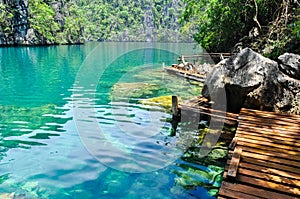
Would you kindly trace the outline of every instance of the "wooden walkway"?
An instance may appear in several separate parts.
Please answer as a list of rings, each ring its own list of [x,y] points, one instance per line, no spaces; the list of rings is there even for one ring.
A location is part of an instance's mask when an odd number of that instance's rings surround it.
[[[224,178],[219,193],[218,199],[229,198],[249,199],[260,198],[281,199],[300,198],[300,116],[294,115],[286,115],[275,113],[252,110],[242,109],[238,119],[239,123],[235,137],[230,145],[231,150],[224,174]]]

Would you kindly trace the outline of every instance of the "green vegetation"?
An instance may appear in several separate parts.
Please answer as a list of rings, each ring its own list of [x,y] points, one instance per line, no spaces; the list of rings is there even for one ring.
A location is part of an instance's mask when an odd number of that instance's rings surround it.
[[[31,30],[24,40],[33,40],[32,44],[57,44],[80,43],[87,41],[161,41],[167,42],[174,41],[191,41],[192,37],[210,52],[226,52],[249,46],[254,50],[273,58],[286,51],[299,53],[300,27],[300,1],[278,0],[155,0],[137,0],[133,1],[127,0],[63,0],[59,1],[51,0],[29,0],[28,10],[23,5],[23,10],[13,2],[9,1],[0,4],[0,40],[8,42],[14,40],[14,34],[20,32],[20,27],[16,21],[24,21],[21,16],[28,11],[25,27]]]
[[[29,20],[31,28],[35,30],[37,35],[40,35],[42,39],[45,39],[51,42],[53,42],[56,40],[55,36],[55,32],[59,31],[59,26],[57,22],[56,23],[54,19],[55,15],[55,12],[51,7],[41,0],[29,0]]]
[[[81,1],[80,8],[85,11],[84,16],[90,22],[85,25],[85,39],[90,40],[136,41],[154,40],[163,41],[175,41],[179,39],[179,32],[178,19],[181,15],[183,5],[179,0],[177,5],[171,2],[173,1],[157,0],[153,1],[145,0],[134,1],[126,0],[121,1],[115,0],[93,0],[91,1]]]
[[[12,29],[11,31],[10,24],[12,19],[14,15],[11,9],[9,9],[5,4],[1,4],[0,2],[0,32],[3,34],[12,34]]]
[[[271,57],[276,57],[284,51],[289,51],[299,53],[299,32],[300,28],[299,9],[299,1],[273,0],[189,0],[185,0],[186,8],[181,19],[182,29],[183,32],[192,31],[194,38],[198,42],[209,51],[220,52],[232,51],[234,44],[239,43],[244,47],[248,46]]]
[[[176,1],[160,0],[151,1],[149,0],[138,0],[134,1],[126,0],[63,0],[59,1],[51,0],[28,0],[28,10],[27,9],[24,2],[20,3],[21,7],[13,2],[0,3],[0,28],[0,37],[4,37],[2,33],[7,33],[11,34],[12,41],[14,38],[14,34],[18,34],[18,30],[19,22],[26,23],[25,32],[27,28],[31,29],[30,35],[26,36],[34,40],[32,44],[53,44],[80,43],[91,40],[108,41],[176,41],[188,40],[186,38],[179,37],[179,28],[178,21],[183,11],[184,6],[181,0]],[[28,11],[25,16],[25,21],[19,17]]]

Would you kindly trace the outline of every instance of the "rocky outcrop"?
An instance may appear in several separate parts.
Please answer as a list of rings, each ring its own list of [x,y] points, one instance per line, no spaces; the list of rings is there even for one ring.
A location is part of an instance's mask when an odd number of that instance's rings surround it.
[[[300,55],[298,55],[290,53],[286,53],[278,57],[280,70],[284,73],[293,78],[300,80]]]
[[[216,66],[213,71],[206,80],[202,93],[203,96],[213,100],[211,96],[226,97],[219,94],[225,91],[227,100],[227,111],[238,113],[242,107],[289,113],[300,114],[300,96],[299,55],[289,54],[285,54],[279,57],[279,63],[264,57],[248,48],[244,49],[238,54],[220,62]]]
[[[6,1],[0,1],[0,3],[4,6],[3,10],[0,11],[3,12],[7,15],[7,20],[5,24],[1,24],[2,27],[1,27],[3,31],[0,32],[0,45],[5,45],[22,44],[26,43],[26,37],[28,28],[29,30],[28,15],[28,0],[10,0]]]
[[[53,37],[57,37],[60,32],[58,31],[63,31],[67,13],[63,10],[68,10],[65,1],[51,1],[53,2],[43,1],[39,2],[33,6],[33,0],[30,5],[28,0],[8,0],[6,1],[0,0],[0,10],[2,13],[0,16],[4,16],[6,21],[0,20],[0,46],[23,45],[49,45],[58,43],[58,39],[50,39],[41,33],[36,29],[33,28],[31,23],[29,22],[33,20],[32,12],[31,14],[30,10],[36,9],[33,12],[36,15],[43,15],[48,14],[47,18],[48,17],[53,17],[53,21],[54,22],[47,21],[42,24],[41,22],[39,29],[47,29],[43,26],[49,25],[49,30],[42,31],[45,35],[45,32],[51,32]],[[73,40],[75,41],[61,42],[62,43],[81,43],[81,41]],[[57,30],[52,32],[51,25],[60,27]],[[51,9],[55,14],[54,16],[51,15]]]

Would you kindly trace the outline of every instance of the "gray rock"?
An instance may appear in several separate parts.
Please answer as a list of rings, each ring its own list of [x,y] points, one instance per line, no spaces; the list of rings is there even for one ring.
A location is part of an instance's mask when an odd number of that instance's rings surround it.
[[[225,90],[227,99],[227,110],[231,112],[239,112],[246,99],[248,94],[261,86],[266,80],[271,81],[268,77],[270,71],[278,71],[277,63],[258,54],[248,48],[244,49],[238,54],[220,62],[215,66],[214,71],[210,74],[206,80],[202,93],[203,96],[214,101],[213,96],[216,98],[223,97],[225,96],[220,96],[221,92]]]
[[[226,103],[228,111],[238,113],[242,107],[243,107],[273,111],[299,114],[300,106],[300,81],[289,74],[285,71],[292,71],[291,69],[287,70],[279,69],[279,64],[276,62],[264,57],[248,48],[244,49],[238,54],[220,62],[216,65],[214,69],[207,78],[203,88],[202,95],[213,101],[218,101],[215,99],[223,97],[221,92],[226,93],[227,103]],[[289,57],[284,63],[294,63]],[[296,55],[291,56],[296,58]]]
[[[31,28],[29,29],[28,29],[27,33],[25,38],[26,38],[27,45],[33,45],[38,43],[38,39],[35,34],[34,30]]]
[[[278,57],[280,70],[284,73],[288,75],[293,78],[300,80],[300,55],[298,55],[290,53],[286,53]]]

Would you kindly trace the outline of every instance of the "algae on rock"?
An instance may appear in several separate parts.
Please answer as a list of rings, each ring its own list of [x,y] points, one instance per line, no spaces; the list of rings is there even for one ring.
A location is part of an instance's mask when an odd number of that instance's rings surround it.
[[[167,110],[171,108],[172,106],[172,96],[170,95],[166,95],[168,96],[162,96],[146,99],[139,100],[140,103],[144,105],[150,105],[159,106],[165,108]]]
[[[113,86],[110,98],[114,101],[127,101],[132,99],[132,100],[136,99],[137,100],[142,98],[146,98],[152,96],[160,89],[159,85],[155,84],[146,83],[140,82],[136,82],[132,83],[117,83]]]

